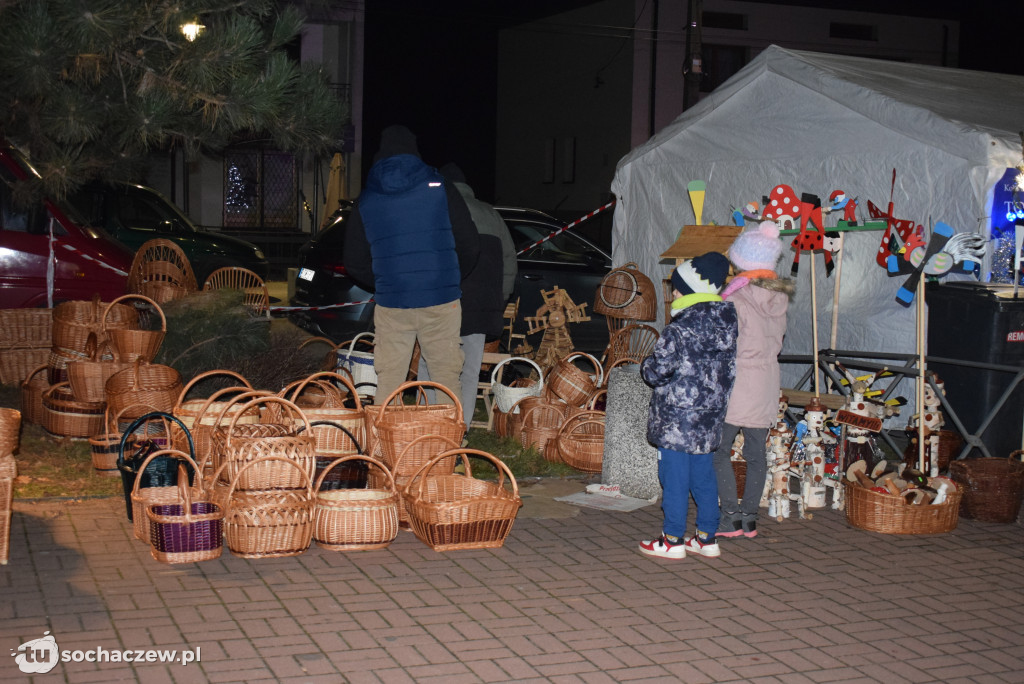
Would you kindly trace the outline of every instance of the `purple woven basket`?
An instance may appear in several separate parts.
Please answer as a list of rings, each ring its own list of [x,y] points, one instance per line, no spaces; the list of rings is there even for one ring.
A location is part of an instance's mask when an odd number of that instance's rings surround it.
[[[183,504],[158,504],[149,506],[150,520],[150,541],[154,558],[160,561],[172,563],[192,562],[220,557],[223,545],[223,515],[219,506],[211,502],[200,501],[191,503],[192,516],[205,518],[185,523],[184,508]],[[166,522],[166,520],[180,518],[181,522]]]

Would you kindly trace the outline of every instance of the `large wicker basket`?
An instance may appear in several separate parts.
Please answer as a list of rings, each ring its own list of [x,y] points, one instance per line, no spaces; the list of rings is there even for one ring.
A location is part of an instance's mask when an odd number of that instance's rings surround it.
[[[62,382],[49,387],[43,394],[42,426],[48,432],[54,435],[78,438],[87,438],[102,431],[106,406],[103,402],[89,402],[77,400],[71,392],[68,382]]]
[[[514,476],[504,463],[489,453],[473,449],[460,448],[444,452],[422,466],[406,487],[403,494],[409,513],[412,530],[418,538],[436,551],[463,549],[495,548],[502,546],[509,533],[522,502]],[[477,479],[472,476],[469,457],[478,457],[488,461],[498,470],[498,478],[494,482]],[[429,475],[433,466],[455,456],[460,457],[465,467],[465,474]],[[506,478],[512,489],[505,488]]]
[[[217,440],[223,439],[223,449],[220,455],[224,468],[220,479],[229,482],[235,490],[295,489],[304,486],[304,482],[312,479],[316,465],[316,441],[310,430],[310,424],[304,413],[291,402],[275,395],[253,398],[243,411],[233,417],[226,428],[218,428]],[[274,423],[241,424],[238,420],[250,410],[259,406],[281,408],[282,412]],[[291,462],[295,467],[282,466],[282,460]]]
[[[369,450],[366,435],[366,413],[353,382],[342,373],[324,371],[313,374],[296,384],[286,397],[301,408],[311,424],[316,443],[317,455],[322,456],[329,454],[333,458],[356,454]],[[318,406],[306,406],[299,403],[308,389],[323,385],[324,399]],[[329,391],[341,389],[338,395],[342,401],[333,401]]]
[[[544,457],[553,460],[552,456],[557,455],[558,460],[580,471],[591,473],[598,473],[602,471],[605,425],[605,413],[598,411],[586,411],[576,414],[565,421],[556,436],[556,448],[551,455],[545,451]],[[552,444],[548,442],[549,450]]]
[[[52,312],[52,345],[56,347],[84,353],[89,334],[95,334],[101,343],[105,341],[104,324],[105,305],[97,294],[91,301],[68,301],[56,305]],[[106,329],[135,327],[138,323],[138,314],[133,307],[119,303],[106,317]]]
[[[1016,451],[1007,458],[978,458],[953,461],[949,467],[950,476],[963,494],[960,506],[960,514],[967,518],[988,522],[1005,523],[1015,522],[1020,511],[1024,489],[1024,464],[1020,459],[1021,451]]]
[[[111,353],[104,353],[103,345],[98,344],[96,334],[90,334],[86,350],[87,358],[76,360],[69,360],[66,364],[66,371],[72,394],[79,400],[94,402],[106,402],[106,382],[113,374],[130,368],[133,364],[123,362]]]
[[[335,460],[322,471],[316,483],[316,503],[313,538],[319,546],[329,550],[345,551],[378,549],[388,546],[398,534],[400,497],[396,489],[394,479],[384,464],[372,458],[357,454],[342,457]],[[379,488],[321,490],[326,477],[338,466],[361,461],[382,473],[384,484]]]
[[[123,362],[132,362],[140,359],[145,362],[151,362],[156,356],[166,335],[166,318],[160,306],[153,299],[139,294],[128,294],[113,300],[105,309],[102,321],[104,330],[115,353]],[[133,327],[108,327],[109,314],[113,311],[115,306],[120,306],[123,301],[129,299],[138,299],[152,307],[160,317],[161,325],[160,330],[150,330]]]
[[[199,410],[194,412],[189,408],[184,409],[181,416],[174,412],[189,428],[196,448],[197,460],[207,474],[220,467],[223,444],[223,436],[221,428],[226,428],[228,423],[238,415],[237,424],[252,424],[260,422],[259,407],[243,412],[251,399],[261,396],[271,396],[271,392],[251,390],[243,386],[221,388],[207,398]],[[172,436],[175,447],[181,449],[180,440],[184,437],[177,431],[172,429]]]
[[[174,368],[165,365],[144,363],[137,359],[131,367],[114,374],[106,381],[106,400],[116,414],[126,407],[137,405],[152,406],[163,412],[172,413],[183,388],[181,376]],[[136,417],[129,413],[126,417]]]
[[[611,318],[629,319],[644,321],[655,320],[657,313],[657,293],[653,282],[640,270],[636,263],[630,262],[609,272],[602,280],[597,289],[593,312]]]
[[[846,518],[855,527],[871,531],[890,534],[932,534],[952,531],[958,524],[961,495],[960,490],[948,492],[946,501],[940,504],[915,505],[907,503],[903,497],[895,494],[876,492],[857,484],[844,480]]]
[[[427,460],[417,453],[406,453],[398,465],[399,457],[410,443],[421,435],[432,434],[447,438],[460,443],[466,431],[466,426],[462,419],[462,408],[458,397],[445,386],[435,382],[408,382],[401,385],[380,405],[367,413],[372,455],[389,467],[395,477],[410,476]],[[451,399],[451,404],[426,404],[428,388],[443,393]],[[404,392],[413,388],[417,389],[418,402],[414,404],[405,404],[400,400]]]
[[[583,406],[592,393],[603,384],[603,369],[599,361],[590,354],[583,352],[576,352],[568,355],[556,363],[548,373],[547,384],[547,390],[570,406],[579,407]],[[593,373],[589,374],[575,365],[573,361],[579,358],[585,358],[594,369]]]
[[[234,480],[225,493],[223,500],[226,504],[224,527],[226,544],[232,553],[244,558],[265,558],[294,556],[303,553],[309,546],[312,540],[316,501],[314,496],[312,483],[307,474],[293,460],[273,455],[265,460],[277,460],[282,468],[294,468],[304,480],[305,487],[301,489],[284,489],[237,491]],[[244,469],[257,466],[256,460],[245,464],[238,474],[244,478]]]

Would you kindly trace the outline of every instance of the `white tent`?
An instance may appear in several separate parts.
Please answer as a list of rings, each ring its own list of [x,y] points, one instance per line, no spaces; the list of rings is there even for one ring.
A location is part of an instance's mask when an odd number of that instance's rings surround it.
[[[887,209],[895,167],[894,216],[926,225],[943,221],[959,232],[979,232],[987,237],[993,184],[1021,160],[1020,128],[1024,128],[1024,77],[787,50],[773,45],[702,101],[619,162],[611,188],[617,198],[613,227],[613,259],[615,264],[634,262],[657,282],[673,267],[658,258],[675,240],[681,227],[696,221],[686,190],[689,181],[704,180],[707,187],[702,222],[730,223],[732,209],[760,199],[779,183],[791,185],[797,193],[817,194],[825,205],[836,188],[859,200],[858,219],[867,220],[866,200]],[[914,354],[916,346],[914,310],[903,307],[893,299],[905,277],[891,277],[874,262],[882,237],[881,231],[846,234],[838,308],[839,324],[834,349]],[[810,255],[801,256],[796,296],[791,306],[784,355],[813,353],[810,305]],[[826,278],[820,255],[816,256],[819,347],[828,347],[835,278]],[[779,271],[788,276],[793,253],[785,251]],[[783,368],[784,383],[799,376],[801,369]],[[825,217],[829,227],[838,219]]]

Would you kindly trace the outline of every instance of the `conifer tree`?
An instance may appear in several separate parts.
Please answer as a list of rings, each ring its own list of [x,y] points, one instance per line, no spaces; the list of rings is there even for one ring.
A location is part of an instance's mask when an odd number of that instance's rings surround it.
[[[324,74],[316,66],[300,65],[286,55],[286,46],[298,36],[304,21],[298,11],[269,0],[0,0],[0,134],[22,150],[42,176],[17,189],[21,198],[44,195],[60,197],[88,180],[137,180],[150,152],[178,147],[192,160],[201,151],[218,151],[240,135],[267,135],[279,149],[298,153],[336,151],[347,111],[329,88]],[[204,26],[192,41],[181,30],[189,22]]]

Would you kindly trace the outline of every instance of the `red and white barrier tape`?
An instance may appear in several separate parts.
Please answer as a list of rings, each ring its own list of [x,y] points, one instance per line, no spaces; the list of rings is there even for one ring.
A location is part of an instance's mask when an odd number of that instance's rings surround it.
[[[520,255],[551,239],[557,235],[578,225],[584,221],[589,219],[598,214],[614,206],[615,200],[612,201],[601,207],[577,219],[563,227],[551,233],[545,237],[525,247],[516,254]]]
[[[113,266],[82,252],[69,244],[61,243],[60,246],[80,256],[85,259],[93,262],[102,267],[110,270],[118,274],[118,275],[127,276],[127,272]]]
[[[527,246],[523,249],[517,252],[517,256],[551,239],[557,235],[574,227],[600,213],[614,206],[615,200],[612,201],[601,207],[583,216],[552,232],[543,238]],[[271,313],[299,311],[314,311],[354,306],[370,303],[374,300],[372,298],[368,300],[357,302],[349,302],[336,304],[307,307],[290,306],[284,307],[269,307]]]

